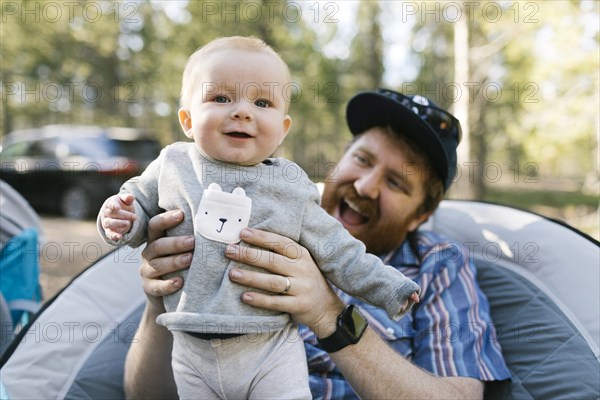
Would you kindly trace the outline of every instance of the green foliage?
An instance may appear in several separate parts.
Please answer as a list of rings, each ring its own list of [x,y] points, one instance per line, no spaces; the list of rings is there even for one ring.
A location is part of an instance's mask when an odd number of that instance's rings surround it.
[[[571,206],[584,206],[597,209],[599,200],[597,196],[585,194],[578,192],[543,190],[501,189],[494,188],[489,190],[484,199],[491,202],[513,206],[526,210],[532,210],[539,206],[551,207],[561,209]]]
[[[60,2],[6,1],[1,2],[2,102],[1,135],[15,129],[54,123],[121,125],[153,129],[164,143],[184,139],[176,119],[182,70],[190,53],[217,36],[256,35],[271,44],[288,63],[298,90],[289,110],[295,122],[279,153],[296,161],[316,180],[322,179],[331,163],[336,162],[350,136],[345,125],[345,103],[355,92],[380,86],[391,56],[384,52],[390,40],[410,47],[409,57],[418,67],[418,74],[411,84],[447,108],[457,103],[448,86],[457,83],[470,101],[471,160],[482,164],[491,161],[506,165],[529,162],[540,164],[540,180],[552,174],[583,179],[586,172],[598,169],[597,140],[599,98],[598,3],[594,1],[514,2],[464,2],[472,5],[460,18],[468,18],[469,40],[470,86],[455,81],[453,40],[456,24],[451,12],[458,2],[390,2],[362,0],[357,2],[306,2],[259,0],[231,1],[167,1],[142,0],[129,2],[111,1]],[[411,36],[396,37],[403,24],[414,24]],[[390,26],[382,26],[382,13],[397,15],[396,19],[385,19]],[[494,18],[500,9],[501,18]]]
[[[445,85],[454,83],[463,88],[463,95],[469,95],[470,118],[468,122],[471,148],[469,159],[461,162],[477,162],[481,165],[491,162],[499,162],[506,165],[517,163],[535,163],[540,166],[540,182],[555,177],[576,179],[582,186],[587,174],[598,176],[598,110],[600,106],[599,61],[599,3],[594,1],[513,2],[464,3],[462,18],[468,18],[470,75],[468,84],[475,90],[468,92],[464,82],[457,82],[452,68],[455,56],[453,46],[455,22],[444,10],[454,2],[441,2],[441,22],[434,24],[418,13],[413,31],[413,53],[420,60],[421,66],[416,82],[419,88],[438,88],[431,95],[445,106],[453,107],[454,99],[443,91]],[[491,185],[482,179],[473,183],[491,189]]]
[[[294,120],[292,131],[278,153],[294,159],[316,179],[324,178],[327,163],[336,161],[346,140],[343,118],[343,108],[347,95],[339,81],[343,68],[341,60],[326,57],[319,49],[328,42],[319,38],[312,24],[319,23],[329,37],[334,37],[337,26],[331,6],[280,1],[216,1],[163,2],[146,0],[133,2],[85,2],[53,3],[18,1],[2,3],[2,60],[3,106],[2,135],[14,129],[56,123],[72,123],[133,126],[152,129],[165,143],[177,140],[187,140],[180,131],[176,116],[178,107],[181,77],[188,56],[199,47],[218,36],[251,35],[259,37],[279,51],[290,67],[297,92],[291,100],[290,112]]]

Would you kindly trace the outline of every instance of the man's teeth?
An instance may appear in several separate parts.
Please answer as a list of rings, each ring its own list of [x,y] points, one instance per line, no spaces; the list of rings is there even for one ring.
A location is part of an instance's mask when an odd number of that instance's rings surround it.
[[[346,203],[350,209],[359,214],[364,216],[368,216],[367,214],[360,210],[360,208],[349,200],[345,200]]]

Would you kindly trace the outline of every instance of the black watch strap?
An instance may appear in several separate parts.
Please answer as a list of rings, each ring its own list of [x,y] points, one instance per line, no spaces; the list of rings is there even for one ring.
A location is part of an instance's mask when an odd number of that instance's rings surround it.
[[[352,305],[348,305],[340,315],[337,317],[336,330],[332,335],[322,339],[318,339],[318,342],[321,348],[329,353],[332,353],[340,350],[352,344],[356,344],[360,339],[364,333],[368,325],[366,318],[362,314],[356,306]]]

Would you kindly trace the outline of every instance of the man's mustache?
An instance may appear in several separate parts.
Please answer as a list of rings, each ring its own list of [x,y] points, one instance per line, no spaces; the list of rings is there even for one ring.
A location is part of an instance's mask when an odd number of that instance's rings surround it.
[[[366,216],[370,219],[375,218],[379,216],[379,210],[376,201],[359,195],[356,190],[352,184],[346,184],[339,187],[337,191],[338,193],[338,197],[348,203],[349,202],[353,204],[353,208],[358,208],[358,211]]]

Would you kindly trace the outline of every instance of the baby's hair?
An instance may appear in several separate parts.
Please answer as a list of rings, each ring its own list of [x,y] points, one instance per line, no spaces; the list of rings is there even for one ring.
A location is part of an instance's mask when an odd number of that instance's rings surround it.
[[[190,103],[193,90],[194,75],[203,58],[213,51],[227,49],[241,50],[251,52],[262,52],[273,56],[280,61],[285,71],[287,81],[291,79],[288,65],[283,60],[279,54],[270,46],[260,39],[252,36],[245,37],[241,36],[232,36],[230,37],[220,37],[213,40],[198,49],[188,58],[183,75],[180,102],[181,107],[188,108]]]

